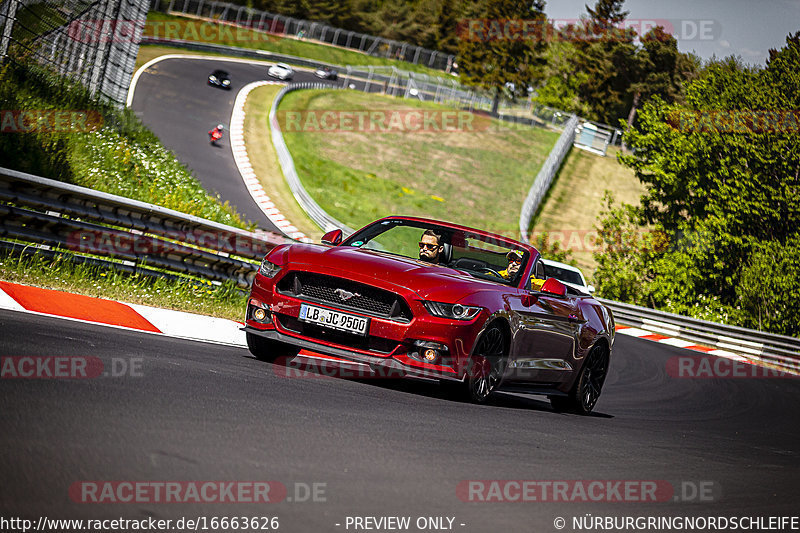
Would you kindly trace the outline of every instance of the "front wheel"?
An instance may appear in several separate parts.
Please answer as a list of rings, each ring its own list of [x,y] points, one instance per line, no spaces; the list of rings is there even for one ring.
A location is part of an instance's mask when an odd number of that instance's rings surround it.
[[[568,396],[549,396],[552,408],[557,411],[568,411],[587,416],[594,408],[601,393],[602,387],[607,374],[609,359],[607,350],[597,345],[589,354],[583,366],[579,377]]]
[[[442,382],[447,387],[451,396],[480,404],[486,403],[495,391],[501,380],[507,359],[505,336],[499,327],[493,326],[484,332],[477,342],[465,379],[464,383]]]
[[[299,348],[287,344],[262,337],[246,331],[246,340],[249,351],[258,359],[262,361],[272,362],[282,356],[287,357],[293,357],[299,352]]]

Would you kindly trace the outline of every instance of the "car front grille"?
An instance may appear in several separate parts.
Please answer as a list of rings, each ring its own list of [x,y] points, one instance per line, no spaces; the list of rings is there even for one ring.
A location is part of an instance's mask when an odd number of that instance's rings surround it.
[[[278,284],[277,289],[279,293],[290,295],[308,301],[326,303],[343,310],[350,310],[374,316],[402,322],[409,322],[413,317],[410,309],[403,299],[394,293],[349,280],[320,274],[294,271],[287,274]]]
[[[381,354],[388,354],[394,351],[399,345],[398,341],[370,336],[359,336],[322,327],[312,324],[302,322],[295,318],[281,314],[275,314],[280,326],[285,329],[311,339],[336,344],[346,348],[351,348],[374,352]]]

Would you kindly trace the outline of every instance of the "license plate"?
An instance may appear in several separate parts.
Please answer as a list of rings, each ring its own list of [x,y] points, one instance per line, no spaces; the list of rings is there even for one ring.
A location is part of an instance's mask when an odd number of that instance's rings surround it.
[[[301,304],[299,320],[346,332],[362,335],[366,335],[370,319],[332,310],[312,306],[305,304]]]

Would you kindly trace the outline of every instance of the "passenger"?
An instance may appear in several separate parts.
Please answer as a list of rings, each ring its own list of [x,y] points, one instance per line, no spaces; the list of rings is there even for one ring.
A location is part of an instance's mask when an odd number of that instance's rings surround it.
[[[442,254],[444,249],[441,235],[429,229],[424,232],[419,243],[419,258],[420,260],[435,264],[440,264]]]
[[[510,280],[516,276],[522,263],[523,252],[518,250],[511,250],[507,255],[508,265],[506,269],[499,272],[502,277],[507,280]]]
[[[511,280],[515,278],[521,267],[524,254],[519,250],[512,250],[507,255],[508,265],[506,269],[499,272],[502,277],[507,280]],[[535,291],[539,291],[546,280],[538,277],[536,272],[530,277],[531,286],[531,290]]]

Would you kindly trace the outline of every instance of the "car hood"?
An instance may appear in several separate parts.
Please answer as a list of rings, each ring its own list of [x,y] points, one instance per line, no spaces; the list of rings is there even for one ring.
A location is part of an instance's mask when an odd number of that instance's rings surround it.
[[[484,290],[508,290],[501,284],[476,278],[457,270],[379,251],[347,247],[330,247],[319,245],[294,244],[276,252],[275,256],[280,256],[281,263],[290,268],[304,270],[303,266],[312,271],[350,279],[397,291],[416,294],[420,299],[455,303],[468,294]],[[270,260],[278,259],[271,254]]]

